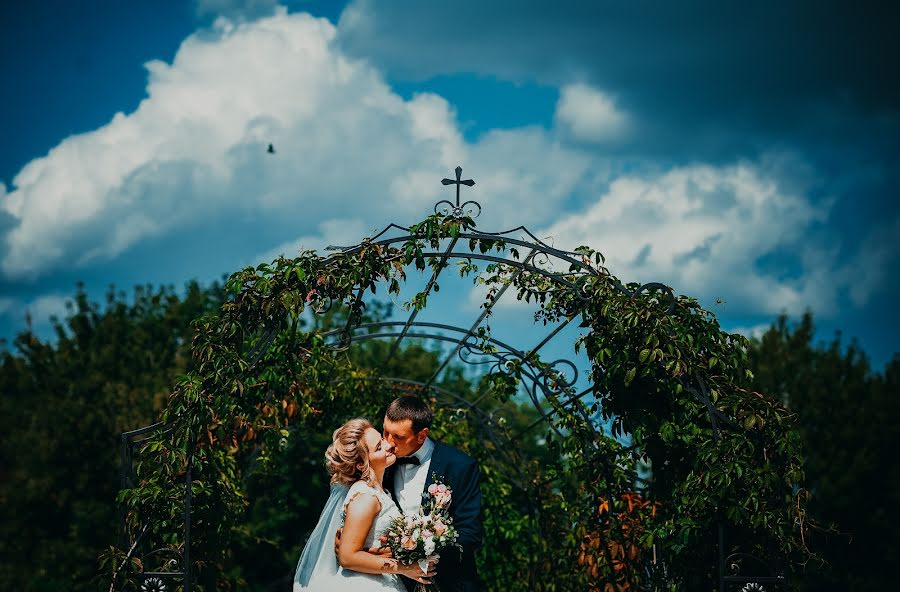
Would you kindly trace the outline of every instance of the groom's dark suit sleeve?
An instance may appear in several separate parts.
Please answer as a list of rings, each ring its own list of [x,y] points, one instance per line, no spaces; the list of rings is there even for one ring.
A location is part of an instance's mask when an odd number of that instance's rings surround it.
[[[482,511],[482,503],[480,487],[480,472],[477,462],[470,457],[465,456],[467,463],[463,466],[460,477],[456,480],[456,484],[451,505],[456,504],[454,522],[459,534],[458,542],[465,547],[470,547],[473,551],[482,546],[483,538]]]
[[[476,552],[483,544],[482,497],[480,487],[480,471],[477,462],[471,457],[452,447],[442,447],[442,453],[447,455],[446,478],[453,491],[451,510],[455,526],[459,534],[458,542],[462,547],[462,554],[451,548],[442,552],[438,568],[437,582],[443,592],[480,592],[482,588],[479,581],[476,564]]]

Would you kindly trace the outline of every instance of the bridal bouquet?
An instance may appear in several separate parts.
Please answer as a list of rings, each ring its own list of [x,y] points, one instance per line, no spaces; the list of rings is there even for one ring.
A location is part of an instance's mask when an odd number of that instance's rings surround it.
[[[435,478],[423,497],[423,502],[418,515],[405,515],[394,518],[382,536],[384,545],[390,548],[393,557],[406,564],[417,563],[425,572],[429,562],[439,558],[440,550],[453,546],[459,548],[457,542],[458,534],[449,513],[449,508],[452,498],[452,490]]]

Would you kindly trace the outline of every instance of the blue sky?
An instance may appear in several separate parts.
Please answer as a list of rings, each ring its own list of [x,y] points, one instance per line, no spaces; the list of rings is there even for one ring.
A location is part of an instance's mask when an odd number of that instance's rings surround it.
[[[392,221],[408,224],[427,215],[444,190],[438,181],[461,164],[485,210],[478,227],[493,231],[523,224],[560,247],[589,244],[606,254],[610,270],[624,280],[662,281],[701,299],[731,331],[759,332],[782,310],[793,316],[812,309],[824,340],[838,330],[858,340],[879,366],[897,350],[898,292],[900,89],[896,9],[883,2],[757,2],[741,7],[718,2],[554,2],[435,2],[294,2],[207,0],[198,2],[5,3],[0,10],[0,184],[0,336],[13,336],[29,310],[40,330],[49,314],[62,314],[78,280],[98,299],[111,283],[124,290],[144,282],[180,285],[191,277],[208,281],[281,252],[353,242]]]

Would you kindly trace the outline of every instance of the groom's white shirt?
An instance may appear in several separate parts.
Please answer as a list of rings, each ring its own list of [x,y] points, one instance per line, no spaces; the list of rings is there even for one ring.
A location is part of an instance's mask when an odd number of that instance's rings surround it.
[[[421,505],[422,497],[430,466],[435,443],[430,438],[426,438],[422,445],[412,456],[417,457],[421,463],[417,466],[412,464],[405,464],[397,467],[394,477],[394,492],[399,505],[404,514],[417,514]]]

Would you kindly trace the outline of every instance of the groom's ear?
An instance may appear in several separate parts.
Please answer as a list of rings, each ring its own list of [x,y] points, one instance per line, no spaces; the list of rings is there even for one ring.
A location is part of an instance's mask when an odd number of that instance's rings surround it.
[[[416,440],[419,445],[423,444],[425,439],[428,437],[429,432],[429,428],[425,427],[416,434]]]

